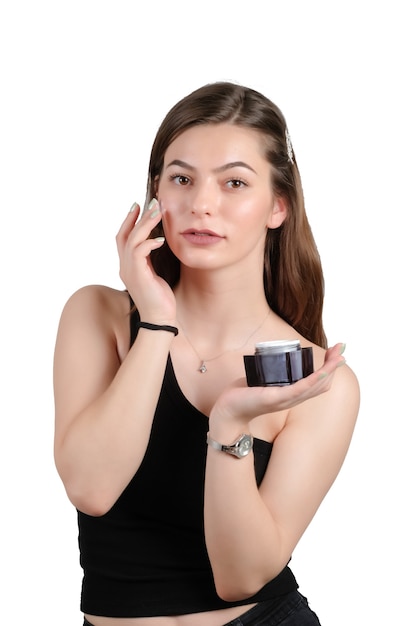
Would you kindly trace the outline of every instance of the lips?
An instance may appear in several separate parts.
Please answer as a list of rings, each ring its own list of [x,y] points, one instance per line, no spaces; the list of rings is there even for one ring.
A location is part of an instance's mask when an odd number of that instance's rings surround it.
[[[182,235],[187,241],[196,245],[211,245],[220,242],[224,237],[215,232],[208,229],[199,230],[190,228],[186,230],[181,233]]]
[[[210,230],[209,229],[205,230],[187,229],[181,234],[185,235],[189,234],[193,235],[202,236],[208,235],[206,236],[212,236],[216,237],[221,238],[221,235]]]

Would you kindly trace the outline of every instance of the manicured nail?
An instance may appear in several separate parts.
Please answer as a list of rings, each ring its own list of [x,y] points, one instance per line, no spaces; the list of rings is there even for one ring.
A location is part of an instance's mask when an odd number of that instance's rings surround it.
[[[157,242],[163,242],[165,241],[165,237],[161,236],[160,237],[156,237],[154,240]]]
[[[139,205],[135,202],[134,202],[131,207],[129,211],[130,212],[136,211],[135,210],[138,206]]]
[[[346,359],[342,359],[344,360],[340,362],[337,365],[337,367],[340,367],[346,364]]]
[[[343,343],[340,348],[339,354],[342,355],[344,352],[346,348],[346,344],[344,343]]]
[[[327,373],[326,372],[322,372],[322,374],[321,372],[318,378],[318,380],[321,380],[327,377]]]
[[[152,211],[153,208],[158,204],[158,200],[155,198],[153,198],[150,202],[148,206],[148,211]]]

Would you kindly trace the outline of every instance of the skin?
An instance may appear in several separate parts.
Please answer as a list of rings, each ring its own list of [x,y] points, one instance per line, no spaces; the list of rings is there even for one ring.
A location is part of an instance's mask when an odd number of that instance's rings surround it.
[[[129,351],[128,294],[103,286],[86,286],[72,295],[63,310],[57,338],[54,369],[56,411],[55,462],[72,504],[89,515],[102,515],[111,507],[137,470],[144,455],[169,351],[179,384],[189,401],[209,417],[209,434],[218,441],[229,444],[244,431],[274,444],[271,459],[259,491],[255,483],[252,452],[241,461],[208,447],[207,455],[204,520],[207,546],[218,594],[227,601],[249,597],[283,568],[339,472],[349,446],[359,407],[359,387],[355,376],[342,357],[342,343],[326,351],[307,341],[268,308],[263,289],[263,250],[267,228],[277,228],[286,217],[286,203],[272,194],[270,167],[262,154],[262,138],[255,132],[226,124],[213,127],[199,126],[182,133],[168,148],[156,192],[159,203],[140,217],[137,204],[124,221],[117,236],[120,275],[145,321],[180,327],[179,335],[142,329]],[[248,388],[244,377],[243,354],[253,353],[254,342],[276,339],[300,339],[302,346],[312,345],[316,372],[290,387]],[[122,619],[86,616],[97,626],[219,626],[246,611],[249,605],[201,614],[169,617]],[[165,243],[146,238],[161,218],[168,243],[181,262],[181,279],[174,291],[153,271],[148,253]],[[217,232],[218,237],[186,234],[190,230]],[[199,373],[200,357],[207,359],[207,373]]]

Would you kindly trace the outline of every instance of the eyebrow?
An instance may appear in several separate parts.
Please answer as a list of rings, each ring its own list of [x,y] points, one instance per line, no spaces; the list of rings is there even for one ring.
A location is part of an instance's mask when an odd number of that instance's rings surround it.
[[[257,174],[257,173],[251,166],[246,163],[242,161],[236,161],[227,163],[214,169],[214,172],[218,173],[223,172],[229,169],[237,167],[243,167]],[[174,165],[188,169],[192,171],[196,171],[196,168],[184,161],[177,159],[172,160],[166,167],[174,166]]]

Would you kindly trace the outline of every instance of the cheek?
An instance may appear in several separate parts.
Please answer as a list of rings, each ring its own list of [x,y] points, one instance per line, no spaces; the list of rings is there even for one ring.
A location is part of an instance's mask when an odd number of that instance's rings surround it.
[[[163,228],[164,228],[164,234],[167,239],[168,243],[172,243],[172,237],[173,233],[177,232],[179,228],[179,221],[181,213],[181,204],[171,196],[163,195],[161,194],[159,201],[161,211]]]
[[[158,200],[160,205],[162,216],[171,216],[179,215],[183,206],[183,198],[181,202],[181,194],[175,191],[178,190],[170,188],[168,191],[165,186],[161,185],[158,196]]]
[[[170,201],[163,197],[159,201],[164,229],[165,233],[169,235],[169,231],[175,224],[179,216],[179,208],[176,203]]]
[[[257,225],[261,228],[265,225],[270,213],[270,208],[271,203],[269,198],[266,197],[260,201],[256,199],[255,203],[252,199],[246,202],[242,202],[239,206],[236,215],[239,224],[243,224],[250,229]]]

